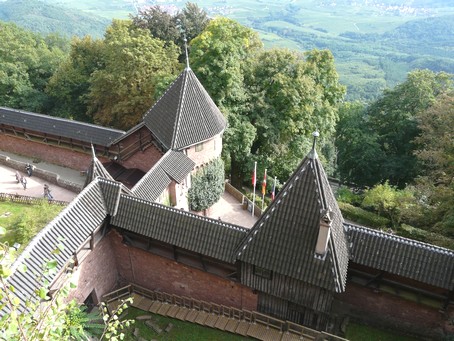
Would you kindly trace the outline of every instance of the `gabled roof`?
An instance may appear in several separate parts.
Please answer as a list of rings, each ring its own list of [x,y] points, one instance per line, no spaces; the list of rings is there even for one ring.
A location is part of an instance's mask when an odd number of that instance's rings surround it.
[[[454,252],[450,250],[413,240],[393,235],[364,227],[357,226],[350,224],[345,224],[348,237],[351,243],[351,259],[353,262],[391,273],[450,290],[454,290]]]
[[[135,233],[191,251],[229,263],[234,263],[235,252],[235,248],[244,236],[248,230],[242,227],[222,222],[190,213],[186,211],[179,210],[130,196],[122,195],[119,208],[117,215],[112,218],[111,223],[116,226]]]
[[[136,196],[149,201],[156,201],[161,194],[173,180],[179,183],[185,179],[187,175],[191,172],[195,165],[196,164],[182,152],[170,150],[163,155],[163,156],[145,175],[132,189],[131,192]]]
[[[305,158],[275,199],[250,231],[238,250],[238,259],[245,262],[333,291],[342,292],[345,288],[348,263],[348,250],[343,228],[343,219],[322,166],[314,150],[309,156]],[[329,209],[332,211],[331,235],[328,245],[328,250],[324,258],[315,255],[315,251],[321,219],[324,211]]]
[[[169,149],[180,150],[184,148],[210,139],[223,132],[226,126],[225,119],[211,98],[196,77],[190,68],[186,68],[164,94],[144,116],[145,125],[162,144],[165,148]]]
[[[113,129],[91,124],[45,115],[19,110],[2,107],[0,107],[0,124],[3,124],[20,128],[72,139],[103,146],[109,146],[117,139],[124,134],[124,131]]]
[[[115,213],[118,206],[119,188],[114,186],[106,193],[97,179],[85,188],[57,217],[35,236],[12,266],[13,273],[6,281],[15,288],[15,293],[20,300],[21,309],[25,309],[25,303],[36,297],[33,292],[43,284],[38,281],[39,276],[52,283],[56,276],[68,263],[74,254],[89,237],[104,221],[106,215]],[[57,262],[56,273],[43,275],[43,265],[54,258]],[[60,243],[64,246],[58,254],[53,252]],[[27,266],[25,272],[18,270],[23,265]]]

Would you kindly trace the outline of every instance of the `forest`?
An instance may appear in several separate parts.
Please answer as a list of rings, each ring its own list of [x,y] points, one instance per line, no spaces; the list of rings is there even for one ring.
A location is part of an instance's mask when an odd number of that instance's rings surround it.
[[[70,40],[55,34],[43,35],[0,21],[0,105],[127,130],[136,124],[185,66],[183,31],[188,41],[190,66],[228,120],[228,127],[224,135],[223,161],[232,184],[239,189],[250,182],[250,173],[256,160],[259,165],[258,175],[267,169],[269,178],[276,177],[282,184],[312,147],[312,131],[320,131],[317,149],[327,172],[344,184],[338,191],[338,198],[345,217],[362,224],[454,249],[454,96],[453,74],[422,69],[412,70],[395,88],[382,91],[377,99],[368,103],[346,100],[347,89],[340,81],[333,53],[327,49],[312,49],[303,53],[283,48],[266,49],[258,33],[234,20],[223,17],[210,19],[205,11],[194,4],[189,3],[181,10],[172,15],[158,7],[152,7],[128,19],[111,21],[102,38],[75,37]]]
[[[367,102],[377,99],[385,89],[391,88],[404,81],[407,73],[414,69],[427,68],[435,72],[444,71],[450,73],[454,72],[453,42],[452,35],[454,31],[454,6],[445,1],[431,0],[388,0],[378,1],[356,0],[336,0],[332,1],[316,0],[297,1],[250,0],[246,1],[218,0],[200,0],[196,3],[205,10],[210,18],[223,15],[257,31],[266,48],[283,47],[304,52],[313,49],[327,49],[332,52],[341,83],[347,86],[346,101],[359,100]],[[57,32],[66,38],[75,35],[81,38],[86,34],[100,39],[111,20],[115,18],[125,19],[137,14],[139,10],[155,4],[154,0],[131,1],[87,0],[72,1],[68,0],[8,0],[0,3],[0,20],[15,22],[22,27],[45,34]],[[171,14],[184,6],[182,1],[162,0],[158,4]]]

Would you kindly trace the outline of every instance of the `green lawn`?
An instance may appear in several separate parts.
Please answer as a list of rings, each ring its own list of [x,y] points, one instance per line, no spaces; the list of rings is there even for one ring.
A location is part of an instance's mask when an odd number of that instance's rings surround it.
[[[133,334],[135,329],[138,328],[140,336],[141,337],[147,340],[161,340],[184,341],[202,341],[206,340],[221,341],[229,341],[252,340],[254,339],[247,338],[230,333],[211,328],[201,326],[197,324],[178,320],[146,312],[136,308],[130,307],[128,309],[128,313],[125,319],[133,319],[138,316],[145,315],[149,315],[152,317],[152,321],[161,328],[163,332],[158,334],[154,331],[141,320],[137,320],[125,334],[125,340],[137,340]],[[164,331],[169,324],[170,322],[173,326],[169,332]]]
[[[395,333],[355,323],[349,323],[347,329],[346,336],[345,336],[348,340],[355,341],[410,341],[418,341],[419,339],[403,335],[399,335]]]
[[[55,217],[61,212],[64,207],[62,206],[50,204],[43,200],[42,203],[34,205],[17,203],[6,201],[0,201],[0,226],[6,229],[6,234],[0,237],[0,242],[7,243],[11,246],[16,242],[22,245],[20,249],[23,249],[33,237]]]

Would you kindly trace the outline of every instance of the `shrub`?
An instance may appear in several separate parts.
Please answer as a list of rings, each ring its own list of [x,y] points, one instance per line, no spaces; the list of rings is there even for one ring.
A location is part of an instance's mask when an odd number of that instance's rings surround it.
[[[350,188],[344,186],[340,186],[336,192],[336,199],[339,201],[357,206],[358,206],[362,203],[363,197],[359,194],[354,193]]]
[[[400,236],[412,239],[446,248],[454,250],[454,240],[439,234],[431,232],[421,229],[410,226],[411,225],[402,224],[397,231]]]
[[[193,211],[201,211],[210,207],[220,199],[224,191],[224,162],[219,158],[214,160],[200,170],[194,175],[192,176],[191,183],[191,188],[189,189],[188,196],[190,206]]]
[[[378,229],[386,228],[390,224],[390,220],[384,217],[382,217],[374,213],[365,210],[347,203],[339,202],[338,204],[344,218],[352,221],[355,223],[366,226]]]

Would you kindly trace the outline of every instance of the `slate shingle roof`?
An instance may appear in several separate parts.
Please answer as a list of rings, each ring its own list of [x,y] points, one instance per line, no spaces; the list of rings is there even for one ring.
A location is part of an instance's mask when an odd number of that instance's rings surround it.
[[[45,115],[19,110],[2,107],[0,107],[0,124],[3,124],[29,130],[77,140],[102,146],[109,146],[117,139],[124,134],[124,131],[113,129],[91,124]]]
[[[179,183],[185,179],[187,175],[191,172],[195,165],[196,164],[183,153],[178,151],[169,150],[162,157],[131,190],[134,195],[143,199],[151,201],[156,201],[161,194],[173,180]]]
[[[347,232],[348,238],[351,244],[351,259],[353,262],[391,273],[450,290],[454,290],[454,252],[450,250],[413,240],[397,236],[371,229],[350,224],[345,224]]]
[[[164,94],[144,116],[145,125],[162,144],[165,148],[170,149],[180,150],[184,148],[210,139],[223,132],[226,126],[226,122],[222,114],[206,91],[196,77],[192,70],[187,68],[180,75]]]
[[[234,264],[235,248],[248,231],[245,228],[204,217],[193,214],[186,211],[179,210],[130,196],[122,195],[118,212],[116,216],[112,218],[111,222],[113,225],[138,234],[194,252],[226,262]]]
[[[319,160],[315,157],[306,157],[268,208],[250,231],[238,250],[238,259],[245,262],[330,290],[340,292],[345,290],[348,261],[348,250],[343,228],[343,219],[330,187],[325,173]],[[333,211],[333,219],[331,227],[331,236],[328,246],[328,251],[324,260],[314,256],[322,211],[329,208]]]
[[[14,263],[12,267],[13,272],[7,282],[15,288],[15,292],[21,303],[21,308],[25,309],[25,302],[35,297],[34,290],[42,285],[38,281],[38,276],[43,274],[43,265],[46,261],[55,259],[57,263],[57,273],[63,269],[74,254],[95,229],[103,223],[107,213],[115,212],[115,193],[107,194],[109,205],[106,206],[103,191],[98,181],[94,181],[81,192],[74,201],[69,204],[56,218],[37,234]],[[60,242],[64,246],[59,254],[52,254]],[[56,274],[44,276],[51,284]],[[16,270],[25,264],[27,271],[23,272]],[[120,195],[117,187],[116,195]]]

